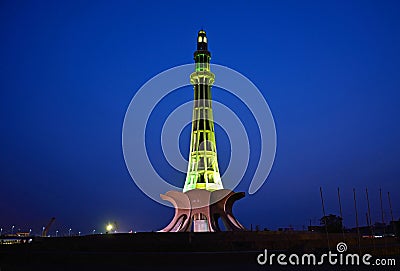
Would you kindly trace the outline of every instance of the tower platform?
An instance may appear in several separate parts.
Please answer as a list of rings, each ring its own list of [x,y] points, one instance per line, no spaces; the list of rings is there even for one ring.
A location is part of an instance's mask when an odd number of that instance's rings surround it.
[[[165,194],[160,195],[161,198],[172,203],[175,208],[175,214],[171,222],[163,229],[159,232],[187,232],[191,231],[196,232],[215,232],[222,231],[222,224],[226,231],[243,231],[247,230],[237,221],[232,212],[232,209],[234,202],[244,197],[246,193],[242,192],[236,192],[226,189],[222,189],[213,191],[209,191],[204,189],[195,189],[185,192],[173,191],[169,191]]]

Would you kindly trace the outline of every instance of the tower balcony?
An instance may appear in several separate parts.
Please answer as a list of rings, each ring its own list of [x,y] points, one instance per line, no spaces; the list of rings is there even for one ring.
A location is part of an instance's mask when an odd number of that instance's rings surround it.
[[[200,84],[207,85],[211,86],[214,82],[215,80],[215,74],[210,71],[194,71],[190,76],[190,82],[192,85],[196,85]]]

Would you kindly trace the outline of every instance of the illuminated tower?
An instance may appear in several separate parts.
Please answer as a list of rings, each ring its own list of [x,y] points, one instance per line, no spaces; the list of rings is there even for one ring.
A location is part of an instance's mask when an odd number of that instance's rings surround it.
[[[186,232],[190,231],[199,232],[213,232],[225,230],[232,231],[244,231],[245,229],[236,219],[232,212],[232,207],[235,202],[245,196],[244,192],[236,192],[223,188],[218,167],[216,148],[212,107],[211,87],[213,86],[215,76],[210,70],[210,61],[211,55],[207,47],[207,37],[205,31],[199,30],[197,38],[197,49],[194,54],[195,66],[195,70],[190,76],[190,81],[194,88],[194,100],[190,148],[188,169],[185,184],[182,192],[173,190],[160,195],[161,199],[171,202],[175,208],[175,214],[170,223],[163,229],[159,232]]]
[[[211,191],[223,189],[223,187],[218,167],[213,117],[211,88],[214,82],[215,75],[210,70],[210,61],[211,55],[208,49],[207,37],[205,31],[199,30],[197,40],[197,49],[194,53],[195,67],[195,71],[190,76],[190,81],[194,88],[194,100],[189,160],[186,180],[184,185],[183,192],[194,189],[205,189]]]

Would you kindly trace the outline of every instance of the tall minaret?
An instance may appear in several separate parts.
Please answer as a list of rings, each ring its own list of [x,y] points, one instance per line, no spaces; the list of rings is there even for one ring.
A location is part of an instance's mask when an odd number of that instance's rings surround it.
[[[194,101],[189,159],[187,175],[184,187],[183,192],[194,189],[205,189],[211,191],[223,189],[218,166],[212,107],[212,102],[211,89],[215,76],[210,70],[210,61],[211,55],[208,49],[208,43],[206,34],[204,30],[199,30],[197,40],[197,49],[194,53],[195,67],[195,71],[190,76],[190,81],[194,88]]]
[[[175,209],[175,215],[171,222],[163,229],[159,232],[187,232],[191,231],[198,232],[214,232],[224,230],[219,227],[219,221],[222,221],[226,231],[242,231],[247,230],[236,219],[232,212],[232,207],[235,201],[244,197],[244,192],[235,192],[231,190],[223,188],[218,167],[212,108],[212,102],[211,89],[215,76],[210,70],[210,61],[211,55],[208,49],[207,37],[205,31],[199,30],[197,38],[197,49],[194,53],[195,66],[195,70],[190,76],[190,81],[194,88],[194,100],[192,124],[188,170],[183,192],[173,190],[160,195],[161,199],[171,202]]]

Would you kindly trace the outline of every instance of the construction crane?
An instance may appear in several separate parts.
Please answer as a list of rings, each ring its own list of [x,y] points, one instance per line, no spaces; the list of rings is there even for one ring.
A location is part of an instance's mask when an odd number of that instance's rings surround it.
[[[43,230],[42,235],[42,237],[46,237],[49,229],[54,222],[55,221],[55,217],[52,217],[47,225]]]

